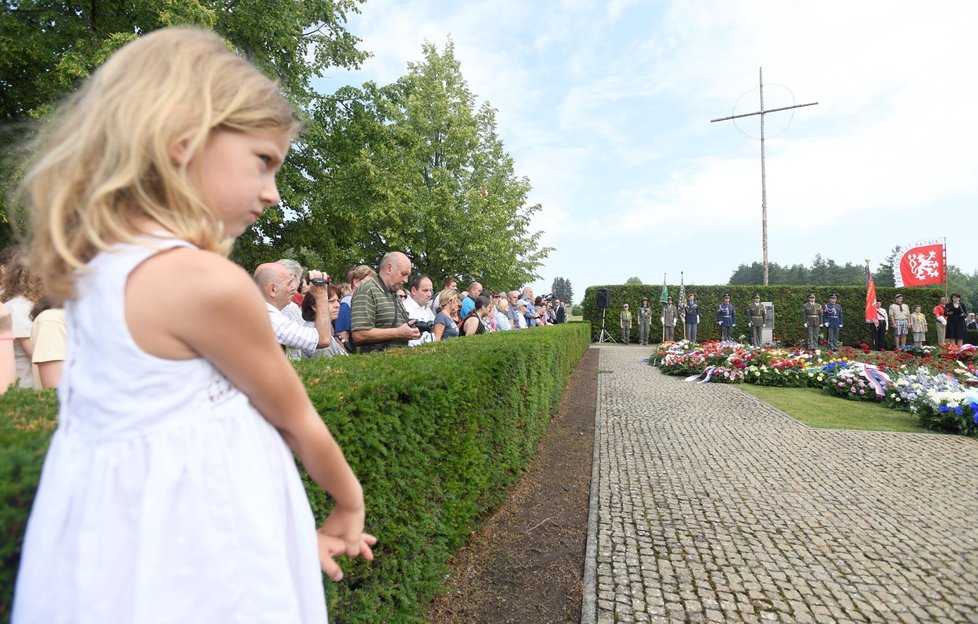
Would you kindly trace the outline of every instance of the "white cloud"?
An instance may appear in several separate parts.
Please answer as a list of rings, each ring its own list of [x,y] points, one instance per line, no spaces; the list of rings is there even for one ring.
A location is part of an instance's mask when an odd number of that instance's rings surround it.
[[[961,228],[978,200],[977,124],[971,118],[978,87],[971,78],[973,59],[978,57],[978,3],[962,0],[925,5],[907,0],[820,1],[684,0],[669,2],[571,0],[548,4],[517,1],[451,3],[440,0],[370,0],[350,27],[374,55],[352,81],[392,82],[420,57],[424,39],[442,46],[450,34],[471,91],[498,109],[498,130],[520,173],[533,183],[530,200],[545,207],[533,223],[546,230],[543,243],[559,247],[542,273],[570,278],[581,295],[588,284],[615,283],[637,273],[644,279],[686,271],[687,281],[724,282],[738,263],[760,259],[760,170],[756,117],[737,122],[754,139],[739,132],[728,122],[712,124],[708,121],[729,114],[743,95],[737,112],[756,111],[758,68],[764,66],[766,108],[818,100],[818,106],[767,116],[767,180],[771,261],[809,263],[817,252],[842,263],[886,255],[892,246],[921,237],[948,236],[950,260],[970,270],[978,265],[978,251]]]

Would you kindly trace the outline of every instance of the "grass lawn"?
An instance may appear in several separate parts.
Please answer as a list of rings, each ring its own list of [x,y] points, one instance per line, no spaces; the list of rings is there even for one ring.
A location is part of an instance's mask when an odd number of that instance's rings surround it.
[[[885,407],[876,403],[849,400],[829,395],[816,388],[785,388],[760,386],[743,383],[737,387],[813,428],[849,429],[856,430],[922,433],[934,433],[919,426],[917,416],[906,412]]]

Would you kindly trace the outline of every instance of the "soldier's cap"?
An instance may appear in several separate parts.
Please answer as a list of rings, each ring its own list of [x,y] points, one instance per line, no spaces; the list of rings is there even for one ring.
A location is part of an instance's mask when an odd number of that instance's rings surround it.
[[[813,293],[810,293],[808,296],[808,298],[814,298],[817,296]]]
[[[899,293],[898,293],[895,295],[895,299],[903,298],[903,295]]]
[[[648,297],[644,297],[643,296],[642,301],[647,301],[649,300]]]
[[[673,300],[673,297],[669,296],[668,298],[667,296],[667,301],[670,302],[674,301]]]
[[[624,303],[623,306],[624,308],[628,308],[630,306],[626,303]]]
[[[723,298],[730,298],[730,294],[729,293],[725,293],[723,296]]]
[[[837,298],[837,294],[835,293],[831,293],[833,294],[830,294],[829,298]]]

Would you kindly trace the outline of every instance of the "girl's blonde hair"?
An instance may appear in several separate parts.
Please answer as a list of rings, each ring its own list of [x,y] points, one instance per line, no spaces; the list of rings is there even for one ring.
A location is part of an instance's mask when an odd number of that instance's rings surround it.
[[[34,156],[14,200],[32,211],[32,257],[50,295],[56,299],[73,298],[76,272],[101,251],[118,242],[133,242],[141,223],[152,219],[177,237],[206,250],[225,252],[230,248],[222,223],[188,182],[187,162],[201,150],[213,129],[236,131],[281,130],[291,136],[296,132],[296,121],[276,82],[261,74],[253,65],[231,51],[219,36],[201,29],[182,27],[154,31],[122,47],[62,106],[42,132]]]

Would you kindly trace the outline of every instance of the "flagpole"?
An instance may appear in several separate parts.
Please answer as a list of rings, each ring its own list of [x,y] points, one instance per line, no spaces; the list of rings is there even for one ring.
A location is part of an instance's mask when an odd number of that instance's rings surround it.
[[[947,270],[947,237],[945,235],[943,249],[944,247],[944,298],[947,299],[947,286],[948,274],[951,272]]]
[[[681,307],[677,309],[677,315],[679,309],[685,308],[685,295],[683,287],[684,285],[684,272],[681,271],[681,291],[683,291],[683,296],[684,300],[681,303]],[[683,339],[685,340],[687,335],[686,332],[686,325],[684,317],[683,320]]]
[[[661,334],[660,345],[664,340],[664,311],[662,316],[663,322],[660,322],[661,328]],[[666,274],[664,271],[664,276],[663,281],[664,289],[666,286]],[[660,296],[660,306],[661,304],[661,298]]]

